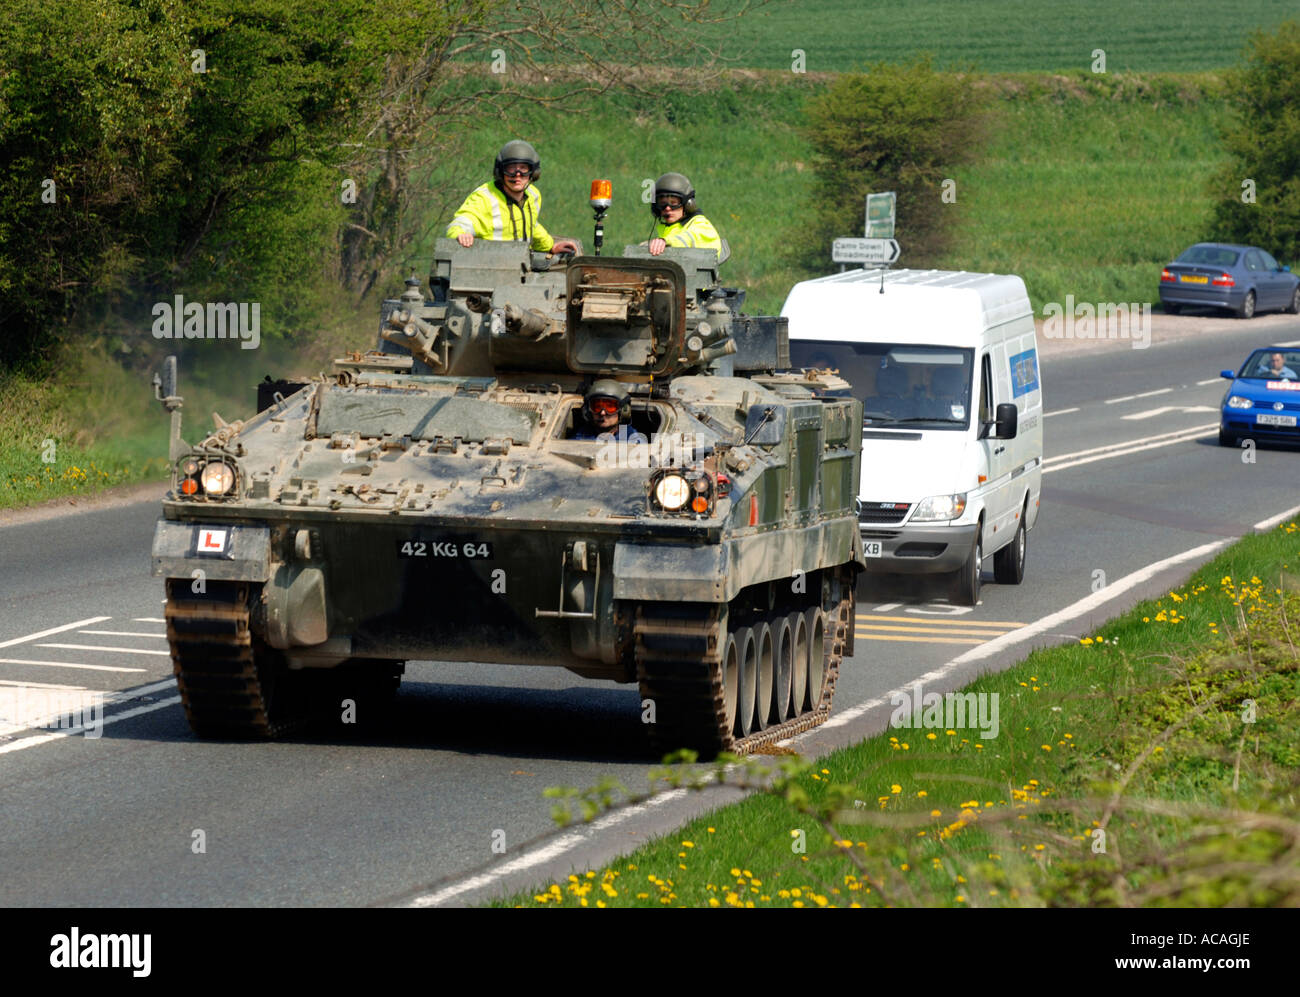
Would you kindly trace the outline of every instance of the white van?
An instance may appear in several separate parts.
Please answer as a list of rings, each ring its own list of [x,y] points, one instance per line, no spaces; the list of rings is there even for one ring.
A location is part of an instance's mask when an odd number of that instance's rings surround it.
[[[992,554],[995,581],[1017,585],[1023,579],[1027,531],[1034,527],[1039,507],[1042,461],[1042,394],[1032,308],[1019,276],[960,272],[855,270],[799,283],[791,290],[780,314],[788,318],[792,366],[836,368],[865,406],[860,495],[860,529],[869,569],[877,572],[947,574],[953,601],[966,606],[978,603],[982,559]]]

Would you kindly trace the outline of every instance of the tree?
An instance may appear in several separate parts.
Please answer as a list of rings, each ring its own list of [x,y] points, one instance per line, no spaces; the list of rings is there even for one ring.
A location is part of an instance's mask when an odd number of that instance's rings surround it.
[[[923,262],[941,253],[948,243],[951,206],[943,200],[943,182],[980,147],[987,119],[988,99],[967,74],[936,73],[928,56],[909,66],[878,64],[863,74],[845,74],[806,106],[805,135],[813,146],[817,177],[816,198],[801,246],[807,255],[824,259],[832,239],[863,231],[865,194],[893,190],[897,192],[897,232],[911,262]]]
[[[1246,64],[1228,73],[1229,91],[1236,114],[1222,137],[1229,161],[1212,182],[1215,200],[1214,231],[1217,239],[1263,246],[1276,256],[1294,262],[1300,259],[1300,20],[1281,23],[1274,33],[1256,32],[1248,43]]]

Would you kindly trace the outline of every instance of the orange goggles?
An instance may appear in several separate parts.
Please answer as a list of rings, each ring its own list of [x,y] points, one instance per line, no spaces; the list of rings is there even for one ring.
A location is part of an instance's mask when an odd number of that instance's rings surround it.
[[[609,398],[597,398],[589,401],[589,408],[594,414],[603,415],[615,414],[620,406],[616,400]]]

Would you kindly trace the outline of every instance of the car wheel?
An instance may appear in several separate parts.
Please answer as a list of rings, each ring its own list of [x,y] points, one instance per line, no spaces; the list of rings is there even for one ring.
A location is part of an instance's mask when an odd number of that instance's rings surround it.
[[[1255,315],[1256,301],[1256,295],[1254,290],[1250,290],[1236,313],[1237,317],[1244,319],[1250,319]]]
[[[1219,445],[1226,447],[1237,448],[1239,440],[1237,436],[1220,428],[1218,437]]]
[[[952,594],[953,601],[958,605],[973,606],[978,605],[980,586],[980,577],[982,561],[982,524],[977,529],[975,538],[971,551],[962,567],[956,571]]]
[[[1298,285],[1294,291],[1289,308],[1286,310],[1292,314],[1300,314],[1300,285]]]
[[[1181,305],[1170,303],[1165,303],[1163,306],[1164,312],[1168,315],[1175,316],[1179,314],[1181,310]]]
[[[1017,530],[1011,542],[994,554],[994,579],[1000,584],[1019,584],[1023,581],[1027,541],[1027,534],[1024,515],[1022,511]]]

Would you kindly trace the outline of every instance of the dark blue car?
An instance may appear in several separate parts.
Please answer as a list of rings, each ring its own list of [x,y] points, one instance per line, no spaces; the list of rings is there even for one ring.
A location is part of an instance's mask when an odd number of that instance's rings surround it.
[[[1250,319],[1256,312],[1274,310],[1300,313],[1300,278],[1281,265],[1267,252],[1257,247],[1214,243],[1200,243],[1189,248],[1161,271],[1159,295],[1166,314],[1175,315],[1184,307],[1203,307],[1229,309],[1239,317]]]
[[[1238,371],[1224,370],[1220,375],[1232,381],[1223,399],[1219,439],[1220,445],[1236,447],[1241,438],[1278,442],[1300,442],[1300,430],[1296,427],[1300,414],[1300,350],[1283,347],[1269,347],[1254,351]]]

